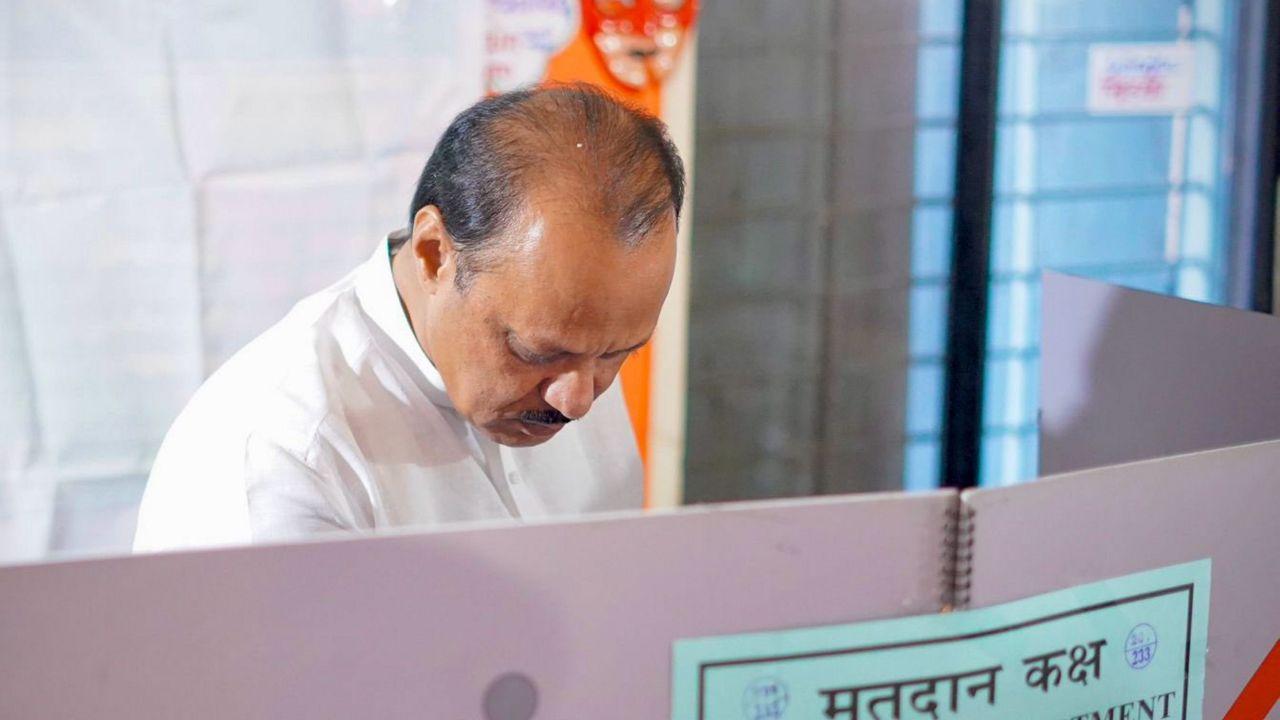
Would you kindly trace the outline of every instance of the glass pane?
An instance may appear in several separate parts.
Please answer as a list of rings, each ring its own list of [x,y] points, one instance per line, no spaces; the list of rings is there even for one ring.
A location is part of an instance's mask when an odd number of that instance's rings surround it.
[[[1229,196],[1222,154],[1234,120],[1226,94],[1233,81],[1226,58],[1234,57],[1234,2],[1227,0],[1135,0],[1119,3],[1109,0],[1014,0],[1006,4],[998,131],[981,483],[992,486],[1025,480],[1036,476],[1040,270],[1048,268],[1136,288],[1211,302],[1224,302],[1228,295],[1226,222]],[[1184,111],[1138,114],[1092,114],[1087,101],[1090,48],[1106,43],[1185,43],[1194,56],[1193,104]]]
[[[941,472],[941,432],[944,385],[944,364],[949,273],[951,257],[953,213],[951,203],[955,166],[956,114],[958,110],[961,0],[930,0],[922,4],[919,31],[917,109],[921,126],[915,151],[916,181],[915,210],[912,231],[913,256],[910,301],[911,337],[906,418],[908,445],[902,485],[911,490],[938,486]]]

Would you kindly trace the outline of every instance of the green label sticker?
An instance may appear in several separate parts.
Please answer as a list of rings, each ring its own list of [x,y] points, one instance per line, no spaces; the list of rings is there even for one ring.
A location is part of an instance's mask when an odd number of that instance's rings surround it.
[[[1205,560],[1086,585],[984,609],[894,620],[677,641],[674,648],[673,713],[675,720],[906,720],[960,718],[967,720],[1201,720],[1211,564]]]

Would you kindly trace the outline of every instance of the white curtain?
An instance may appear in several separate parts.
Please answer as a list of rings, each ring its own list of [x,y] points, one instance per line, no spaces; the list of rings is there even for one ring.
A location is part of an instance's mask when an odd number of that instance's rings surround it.
[[[145,477],[164,431],[198,384],[234,351],[278,319],[300,298],[333,282],[368,255],[382,234],[404,224],[415,178],[447,120],[483,93],[484,4],[476,0],[189,0],[178,2],[9,0],[0,4],[0,561],[39,559],[53,554],[127,550]]]

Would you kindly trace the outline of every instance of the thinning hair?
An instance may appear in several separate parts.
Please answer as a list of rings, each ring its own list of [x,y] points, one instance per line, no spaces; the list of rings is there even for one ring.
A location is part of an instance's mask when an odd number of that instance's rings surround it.
[[[589,85],[579,82],[524,89],[483,99],[458,115],[444,132],[422,172],[410,209],[410,232],[417,213],[429,204],[438,208],[459,255],[457,283],[465,291],[472,273],[488,266],[502,250],[500,239],[528,202],[532,190],[542,184],[566,191],[566,198],[611,227],[616,241],[632,248],[644,242],[671,211],[678,222],[684,199],[685,179],[683,165],[662,121]]]

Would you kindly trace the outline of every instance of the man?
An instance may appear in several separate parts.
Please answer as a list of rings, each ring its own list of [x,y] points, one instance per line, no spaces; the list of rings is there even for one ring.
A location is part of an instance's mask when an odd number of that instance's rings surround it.
[[[625,358],[650,338],[671,281],[684,184],[683,166],[661,123],[586,86],[557,86],[488,98],[461,113],[444,133],[421,175],[411,208],[410,227],[383,240],[368,261],[335,285],[300,302],[283,320],[241,350],[205,382],[169,430],[154,464],[140,510],[135,551],[294,538],[320,533],[494,518],[522,518],[639,507],[643,474],[616,377]]]

